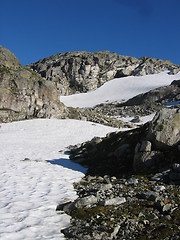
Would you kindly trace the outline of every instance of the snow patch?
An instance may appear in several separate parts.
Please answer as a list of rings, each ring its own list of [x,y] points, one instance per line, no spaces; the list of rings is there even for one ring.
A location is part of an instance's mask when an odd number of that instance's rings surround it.
[[[126,101],[135,96],[139,94],[144,93],[156,88],[169,85],[173,80],[178,80],[180,77],[180,72],[175,75],[169,75],[168,72],[162,72],[162,73],[150,75],[142,76],[133,76],[114,79],[106,83],[102,86],[94,91],[66,96],[61,96],[59,100],[67,106],[72,107],[79,107],[81,108],[86,107],[92,107],[102,103],[118,101],[122,102]]]

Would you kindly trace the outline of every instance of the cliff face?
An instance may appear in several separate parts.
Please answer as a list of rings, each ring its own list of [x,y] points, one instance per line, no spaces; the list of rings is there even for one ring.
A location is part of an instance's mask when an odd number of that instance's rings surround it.
[[[57,88],[62,95],[67,95],[79,92],[85,92],[89,91],[94,90],[99,87],[106,82],[114,78],[118,78],[132,75],[134,76],[152,74],[158,73],[164,71],[169,71],[171,75],[180,71],[180,66],[174,64],[169,61],[165,61],[157,59],[144,57],[136,60],[136,58],[119,55],[115,53],[111,53],[107,51],[97,52],[92,53],[88,52],[77,52],[63,53],[52,56],[41,60],[28,66],[33,70],[37,72],[44,78],[50,81],[55,82]]]
[[[0,122],[6,122],[15,120],[19,120],[37,117],[45,117],[49,118],[52,117],[56,117],[60,118],[64,116],[65,112],[64,105],[59,102],[59,93],[55,87],[53,82],[49,82],[44,80],[41,76],[27,68],[24,68],[19,62],[15,56],[8,50],[0,46]]]

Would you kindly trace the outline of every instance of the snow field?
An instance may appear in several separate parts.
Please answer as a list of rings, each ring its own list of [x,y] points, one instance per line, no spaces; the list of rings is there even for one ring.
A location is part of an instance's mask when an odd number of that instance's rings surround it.
[[[72,107],[81,107],[79,108],[88,107],[92,107],[99,104],[107,102],[119,101],[121,102],[126,101],[135,96],[139,94],[144,93],[153,89],[163,86],[169,85],[172,81],[180,78],[180,72],[175,75],[170,75],[166,72],[162,72],[162,73],[150,75],[142,76],[133,76],[114,79],[106,83],[102,86],[94,91],[66,96],[61,96],[59,100],[67,106]]]
[[[25,240],[64,239],[64,235],[60,233],[60,229],[66,228],[69,224],[70,218],[67,214],[59,214],[55,211],[57,204],[65,199],[76,199],[76,194],[73,188],[73,182],[80,180],[83,176],[86,170],[79,165],[73,163],[68,160],[68,155],[58,152],[69,145],[78,143],[89,140],[95,136],[104,136],[109,132],[117,130],[112,128],[87,122],[72,120],[41,119],[37,120],[31,120],[2,124],[0,130],[0,160],[1,164],[0,173],[1,178],[0,185],[0,239],[6,240]]]

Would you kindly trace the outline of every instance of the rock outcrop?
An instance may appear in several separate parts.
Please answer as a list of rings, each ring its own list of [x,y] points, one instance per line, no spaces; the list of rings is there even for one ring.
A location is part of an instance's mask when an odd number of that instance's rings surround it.
[[[71,158],[74,161],[82,164],[89,168],[86,176],[78,183],[74,184],[78,197],[74,202],[60,203],[56,209],[71,215],[71,224],[68,228],[61,230],[68,239],[101,239],[105,240],[126,239],[160,239],[175,240],[179,239],[180,219],[180,213],[179,209],[180,200],[179,196],[180,192],[180,114],[180,109],[176,108],[164,108],[157,113],[152,121],[139,128],[125,132],[111,133],[104,138],[95,138],[88,142],[74,146],[70,146]]]
[[[56,88],[53,82],[46,81],[39,75],[28,68],[24,68],[19,62],[15,56],[8,50],[0,46],[0,122],[7,122],[16,120],[20,120],[39,117],[40,118],[47,118],[54,117],[61,118],[65,116],[65,109],[63,104],[59,100],[59,93]]]
[[[164,105],[170,102],[180,101],[180,80],[175,80],[168,86],[160,87],[149,91],[143,94],[140,94],[130,99],[124,103],[120,104],[120,106],[130,106],[139,105],[147,107],[145,108],[155,105],[159,104]]]
[[[174,109],[163,109],[157,113],[153,120],[150,124],[149,131],[147,137],[147,139],[151,141],[157,149],[168,149],[168,147],[172,147],[180,143],[180,110]]]
[[[148,123],[141,127],[136,129],[124,132],[112,133],[103,139],[95,138],[90,141],[79,146],[71,147],[70,146],[71,154],[70,158],[75,161],[89,167],[88,173],[92,175],[106,175],[104,174],[119,176],[123,174],[140,173],[144,174],[149,173],[156,172],[169,166],[173,163],[180,163],[180,153],[179,149],[180,137],[180,110],[176,109],[164,108],[156,114],[152,122]]]
[[[111,53],[107,51],[97,52],[92,53],[88,52],[75,52],[63,53],[52,56],[48,58],[43,59],[35,63],[29,65],[28,67],[37,72],[44,78],[47,80],[55,82],[57,88],[62,95],[68,95],[79,92],[85,92],[89,91],[94,90],[99,87],[106,82],[114,78],[118,78],[132,75],[134,76],[152,74],[158,73],[164,71],[169,71],[171,75],[180,71],[180,66],[174,64],[169,61],[165,61],[157,59],[145,57],[138,59],[131,57],[119,55],[115,53]]]

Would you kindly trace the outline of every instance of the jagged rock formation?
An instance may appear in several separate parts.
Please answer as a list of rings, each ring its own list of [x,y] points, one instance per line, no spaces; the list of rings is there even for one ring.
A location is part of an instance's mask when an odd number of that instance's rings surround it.
[[[56,117],[60,118],[65,116],[65,112],[64,105],[59,102],[59,94],[53,82],[49,82],[44,80],[41,76],[27,68],[25,68],[21,65],[16,57],[9,50],[4,48],[0,46],[0,122],[6,122],[15,120],[19,120],[38,117],[45,117],[49,118],[52,117]]]
[[[158,171],[168,166],[174,162],[179,161],[180,157],[180,153],[178,145],[180,144],[180,111],[176,109],[172,109],[164,108],[157,113],[152,122],[145,125],[137,129],[125,132],[112,133],[103,139],[99,138],[96,138],[91,141],[75,147],[70,147],[71,151],[71,159],[89,167],[88,172],[91,174],[105,174],[118,176],[127,173],[149,173]],[[179,180],[180,182],[180,175]]]
[[[133,76],[152,74],[158,73],[164,71],[170,71],[171,74],[177,73],[180,69],[180,66],[174,64],[169,61],[165,61],[157,59],[152,58],[144,57],[137,59],[133,57],[122,56],[115,53],[111,53],[107,51],[97,52],[92,53],[88,52],[77,52],[63,53],[52,56],[41,60],[28,66],[33,70],[37,72],[43,77],[48,80],[55,82],[57,87],[62,95],[68,95],[79,92],[85,92],[89,91],[94,90],[99,87],[106,82],[114,78],[118,78],[126,76],[135,75]]]

